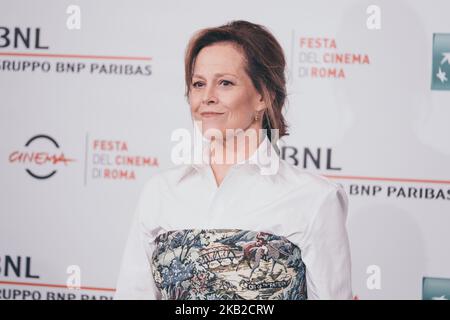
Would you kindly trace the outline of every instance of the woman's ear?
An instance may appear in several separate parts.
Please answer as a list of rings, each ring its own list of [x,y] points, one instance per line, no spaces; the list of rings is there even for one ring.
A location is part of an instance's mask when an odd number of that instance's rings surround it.
[[[259,101],[262,102],[266,101],[265,100],[265,97],[269,96],[268,95],[268,91],[265,86],[263,86],[262,91],[259,96],[260,97]]]
[[[262,89],[262,94],[259,96],[261,97],[260,100],[262,103],[262,108],[265,109],[272,103],[275,97],[273,92],[269,91],[264,85]]]
[[[265,109],[266,107],[264,93],[260,93],[259,95],[258,93],[258,101],[255,106],[255,112],[259,112]]]

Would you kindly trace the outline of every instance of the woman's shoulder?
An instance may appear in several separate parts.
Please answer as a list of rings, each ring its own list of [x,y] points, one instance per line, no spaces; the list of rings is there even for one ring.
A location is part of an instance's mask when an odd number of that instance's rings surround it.
[[[167,168],[161,169],[155,172],[145,181],[144,186],[144,190],[149,189],[155,190],[157,188],[165,187],[176,184],[185,173],[193,167],[185,164],[180,164],[178,165],[173,165]]]
[[[175,181],[182,171],[186,170],[186,165],[177,165],[167,168],[158,170],[151,175],[144,183],[139,193],[138,209],[140,212],[140,219],[143,219],[149,225],[151,225],[151,219],[159,212],[159,208],[161,201],[161,196],[168,190],[170,186],[169,184]]]
[[[317,193],[327,193],[334,190],[341,188],[341,185],[330,177],[325,175],[305,170],[299,167],[288,163],[284,160],[281,160],[282,164],[280,167],[280,172],[285,179],[296,186],[302,189],[306,189],[312,192]]]

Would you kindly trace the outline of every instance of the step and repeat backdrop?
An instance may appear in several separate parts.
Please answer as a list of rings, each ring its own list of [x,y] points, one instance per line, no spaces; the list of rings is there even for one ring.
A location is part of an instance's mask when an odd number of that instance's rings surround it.
[[[160,1],[97,1],[0,0],[0,299],[109,299],[113,297],[123,252],[140,190],[152,175],[171,166],[172,131],[181,127],[193,131],[188,104],[184,96],[184,51],[190,37],[199,29],[241,19],[265,25],[283,45],[288,66],[288,101],[286,114],[290,127],[290,136],[283,138],[282,158],[304,170],[325,176],[343,185],[349,196],[348,230],[351,244],[354,299],[421,299],[426,296],[435,299],[448,299],[445,280],[450,278],[450,7],[449,1],[371,1],[359,0],[321,1]]]

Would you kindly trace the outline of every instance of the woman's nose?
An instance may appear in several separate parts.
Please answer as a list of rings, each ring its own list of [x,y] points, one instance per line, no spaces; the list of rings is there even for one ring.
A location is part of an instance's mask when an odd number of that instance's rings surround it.
[[[206,104],[215,103],[217,102],[217,98],[215,90],[216,89],[212,86],[207,86],[204,91],[204,93],[203,102]]]

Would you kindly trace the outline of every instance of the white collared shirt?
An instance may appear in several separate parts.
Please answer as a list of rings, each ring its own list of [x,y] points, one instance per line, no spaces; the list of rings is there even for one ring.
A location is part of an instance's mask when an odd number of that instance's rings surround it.
[[[133,221],[123,258],[115,295],[115,299],[162,299],[152,273],[151,260],[156,246],[155,239],[168,231],[194,229],[233,229],[257,231],[284,237],[300,248],[302,259],[306,267],[307,299],[352,299],[351,276],[351,262],[349,244],[346,227],[346,220],[348,208],[348,198],[342,186],[322,176],[305,172],[281,159],[266,136],[255,153],[246,161],[231,166],[219,187],[216,182],[211,166],[207,164],[181,164],[154,174],[147,182],[142,190]]]

